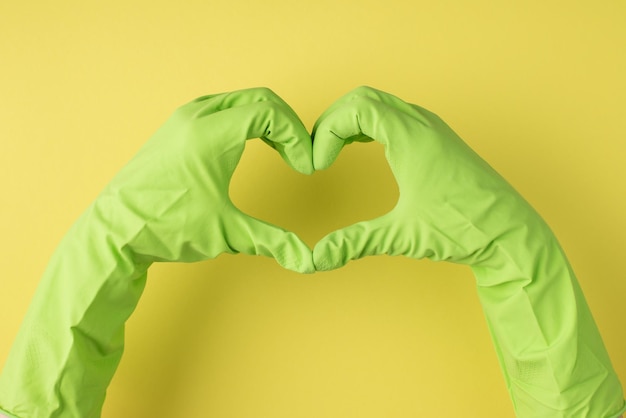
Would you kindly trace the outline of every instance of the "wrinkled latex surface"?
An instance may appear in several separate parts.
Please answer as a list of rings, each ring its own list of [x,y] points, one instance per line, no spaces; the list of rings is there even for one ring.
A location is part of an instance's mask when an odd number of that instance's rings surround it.
[[[302,272],[337,268],[352,259],[375,254],[389,254],[470,264],[475,274],[479,293],[513,402],[519,417],[616,417],[623,405],[621,388],[574,275],[553,234],[531,207],[442,121],[428,111],[371,88],[359,88],[338,101],[317,121],[312,159],[310,139],[298,119],[283,101],[264,88],[200,98],[180,108],[115,178],[68,232],[49,264],[0,377],[0,409],[20,417],[98,417],[106,389],[123,352],[124,322],[134,309],[145,284],[147,267],[154,261],[195,261],[214,257],[225,251],[274,256],[281,265]],[[398,205],[388,215],[329,234],[315,247],[312,261],[310,250],[293,234],[246,216],[234,207],[227,196],[228,184],[247,138],[260,137],[279,151],[289,165],[305,174],[323,168],[329,166],[346,143],[376,139],[386,145],[386,154],[401,191]]]
[[[383,92],[362,86],[341,98],[320,117],[313,132],[313,152],[315,169],[323,169],[331,165],[344,145],[357,141],[378,141],[384,144],[386,156],[399,187],[399,201],[393,210],[379,218],[355,224],[325,236],[314,248],[314,261],[318,271],[338,268],[350,260],[370,255],[384,254],[443,260],[470,265],[476,277],[478,291],[517,416],[530,418],[545,417],[617,417],[624,406],[622,389],[573,272],[553,233],[541,218],[511,186],[474,152],[437,115]]]
[[[135,308],[145,284],[147,267],[154,261],[197,261],[215,257],[221,253],[242,253],[272,256],[284,267],[303,273],[314,272],[311,250],[294,234],[245,215],[232,205],[228,196],[228,186],[247,139],[259,137],[276,149],[290,166],[303,173],[312,174],[311,137],[293,111],[268,89],[251,89],[243,91],[202,97],[179,108],[118,174],[67,233],[52,257],[16,339],[0,379],[0,408],[21,418],[99,417],[106,390],[122,354],[124,339],[124,323]]]

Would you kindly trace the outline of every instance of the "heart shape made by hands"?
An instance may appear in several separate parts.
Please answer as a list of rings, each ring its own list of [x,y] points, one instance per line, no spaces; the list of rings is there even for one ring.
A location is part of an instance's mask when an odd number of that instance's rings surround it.
[[[294,232],[312,248],[318,240],[328,233],[356,222],[375,218],[392,210],[398,199],[398,187],[384,155],[384,148],[378,142],[346,147],[335,162],[329,169],[306,175],[296,172],[281,161],[276,152],[261,141],[252,140],[247,142],[245,150],[231,180],[229,194],[234,205],[246,214]]]
[[[14,403],[2,406],[21,416],[31,415],[23,406],[54,407],[44,415],[59,414],[58,405],[72,405],[72,416],[92,416],[95,404],[100,406],[123,350],[124,323],[135,308],[146,282],[148,268],[154,261],[200,261],[229,251],[271,256],[287,268],[306,273],[337,268],[354,259],[370,255],[386,254],[470,264],[477,280],[477,291],[519,416],[573,416],[580,413],[582,401],[587,416],[609,416],[623,405],[621,387],[572,270],[551,229],[522,197],[435,114],[386,93],[363,86],[341,98],[322,113],[310,136],[290,107],[267,88],[202,97],[179,108],[108,185],[67,234],[53,255],[0,378],[0,392]],[[347,143],[379,141],[399,189],[397,204],[385,214],[330,232],[311,249],[293,233],[244,214],[229,198],[229,183],[249,138],[260,138],[275,148],[292,169],[307,174],[330,167]],[[50,387],[57,398],[51,402]]]
[[[331,166],[345,146],[353,142],[377,141],[383,145],[386,159],[399,189],[399,197],[395,206],[386,213],[373,219],[362,221],[328,234],[315,245],[313,256],[316,271],[335,269],[354,259],[377,254],[402,255],[414,258],[427,258],[474,265],[484,261],[492,255],[488,253],[493,238],[522,223],[543,229],[540,219],[522,197],[435,114],[391,95],[368,87],[360,87],[341,98],[322,114],[315,124],[312,134],[312,157],[314,170],[323,170]],[[294,157],[290,160],[283,149],[282,155],[293,168]],[[346,190],[350,185],[341,185],[339,189]]]

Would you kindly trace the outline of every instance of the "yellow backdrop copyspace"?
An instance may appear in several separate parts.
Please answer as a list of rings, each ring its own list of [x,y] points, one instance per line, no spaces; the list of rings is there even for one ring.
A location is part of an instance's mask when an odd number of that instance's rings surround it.
[[[532,203],[554,229],[574,266],[619,375],[626,382],[625,274],[626,197],[626,2],[614,0],[595,2],[573,0],[508,2],[443,0],[179,1],[3,0],[0,5],[0,248],[3,262],[0,278],[0,365],[6,356],[50,255],[70,225],[176,107],[200,95],[268,85],[294,107],[309,129],[328,104],[363,83],[392,93],[439,114]],[[127,327],[127,350],[107,396],[103,417],[342,417],[513,417],[513,412],[475,291],[473,277],[467,267],[392,257],[375,257],[353,262],[339,271],[305,276],[283,270],[271,259],[238,255],[195,264],[159,264],[151,267],[146,293]],[[233,201],[244,211],[297,232],[310,245],[335,228],[382,214],[394,206],[398,191],[380,146],[373,143],[348,146],[332,168],[309,177],[292,172],[262,141],[251,140],[230,188]]]

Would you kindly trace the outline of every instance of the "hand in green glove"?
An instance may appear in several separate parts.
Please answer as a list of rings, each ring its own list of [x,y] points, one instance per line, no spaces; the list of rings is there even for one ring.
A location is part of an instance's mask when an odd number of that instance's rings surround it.
[[[313,252],[317,270],[334,269],[346,264],[349,260],[369,255],[386,254],[470,263],[485,259],[493,249],[489,244],[498,235],[509,229],[512,222],[517,224],[540,223],[540,219],[519,195],[486,163],[467,146],[439,117],[428,111],[380,91],[362,86],[334,103],[318,120],[313,132],[314,143],[313,158],[316,170],[328,168],[345,145],[354,142],[380,141],[385,147],[385,154],[399,187],[399,201],[391,212],[377,219],[356,224],[330,234],[319,242]]]
[[[350,260],[370,255],[384,254],[444,260],[471,265],[477,280],[478,292],[518,417],[616,417],[624,406],[622,390],[579,286],[563,252],[550,229],[530,206],[513,188],[473,151],[437,115],[383,92],[364,87],[355,90],[333,104],[319,119],[313,133],[313,159],[316,170],[330,166],[344,145],[357,141],[376,140],[384,144],[386,156],[399,187],[399,200],[393,210],[379,218],[355,224],[325,236],[312,250],[317,270],[337,269]]]
[[[308,247],[294,234],[253,218],[239,211],[231,202],[228,193],[230,180],[243,152],[246,140],[252,138],[260,138],[277,150],[290,167],[302,173],[312,174],[311,140],[308,133],[297,116],[284,101],[267,89],[259,88],[202,97],[179,108],[125,168],[121,170],[103,192],[97,203],[124,212],[129,218],[129,228],[141,225],[128,244],[135,254],[144,255],[151,261],[195,261],[213,258],[222,253],[241,253],[274,257],[283,267],[302,273],[315,272]]]
[[[314,272],[311,250],[294,234],[247,216],[234,207],[228,196],[229,182],[242,153],[247,139],[259,137],[276,149],[290,166],[303,173],[312,174],[311,139],[298,117],[280,98],[267,89],[253,89],[203,97],[181,107],[119,173],[69,231],[53,255],[13,346],[0,379],[0,410],[23,418],[75,417],[86,418],[99,416],[106,389],[121,357],[124,341],[124,323],[136,306],[145,284],[147,267],[154,261],[196,261],[236,252],[273,256],[282,266],[304,273]]]

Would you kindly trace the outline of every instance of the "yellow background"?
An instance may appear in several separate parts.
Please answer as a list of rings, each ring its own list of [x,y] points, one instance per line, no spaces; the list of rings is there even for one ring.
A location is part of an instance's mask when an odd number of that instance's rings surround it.
[[[3,262],[0,283],[0,365],[6,356],[47,261],[65,231],[119,169],[176,107],[200,95],[256,86],[268,86],[290,103],[308,127],[330,103],[357,85],[368,84],[435,111],[500,172],[540,211],[559,237],[577,273],[621,379],[626,382],[625,300],[626,176],[626,4],[622,1],[465,1],[385,0],[250,1],[4,0],[0,4],[0,248]],[[198,264],[161,264],[151,268],[147,290],[127,329],[127,349],[105,403],[104,417],[178,416],[183,417],[513,417],[513,413],[475,292],[470,271],[464,267],[388,257],[364,259],[335,272],[305,276],[283,270],[272,260],[259,257],[225,256]],[[398,192],[380,147],[374,144],[351,145],[330,170],[307,177],[291,171],[260,141],[251,141],[232,183],[232,198],[243,210],[297,232],[310,245],[335,228],[384,213],[394,205]]]

